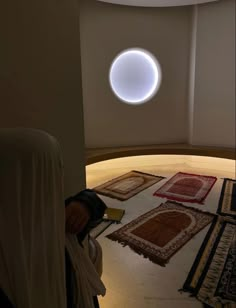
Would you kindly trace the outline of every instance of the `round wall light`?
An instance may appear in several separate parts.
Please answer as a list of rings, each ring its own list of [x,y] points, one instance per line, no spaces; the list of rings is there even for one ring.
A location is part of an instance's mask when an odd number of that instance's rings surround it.
[[[143,49],[137,48],[132,48],[124,51],[117,55],[115,59],[114,59],[110,68],[109,77],[110,85],[115,95],[122,101],[129,104],[136,105],[144,103],[151,99],[155,95],[158,90],[160,86],[161,80],[161,69],[159,64],[156,58],[149,52]]]

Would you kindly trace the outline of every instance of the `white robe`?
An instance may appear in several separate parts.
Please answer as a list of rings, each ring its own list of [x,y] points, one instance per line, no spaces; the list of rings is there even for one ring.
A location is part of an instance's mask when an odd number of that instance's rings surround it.
[[[66,308],[65,265],[65,244],[67,248],[75,275],[74,291],[76,300],[74,308],[93,308],[92,296],[101,294],[105,295],[105,288],[94,268],[89,258],[78,244],[74,235],[67,235],[65,243],[65,212],[63,189],[63,164],[59,145],[55,138],[42,131],[32,129],[17,128],[13,129],[0,129],[0,287],[16,308]]]
[[[66,239],[66,246],[68,253],[70,257],[71,264],[74,270],[74,281],[73,285],[74,293],[74,307],[79,308],[94,308],[93,297],[99,295],[105,296],[106,291],[105,287],[98,274],[93,264],[88,255],[84,250],[78,243],[76,236],[67,234]]]
[[[66,308],[65,271],[65,224],[63,194],[63,172],[62,160],[58,143],[53,137],[41,131],[28,129],[0,129],[0,136],[0,286],[15,307],[20,308]]]

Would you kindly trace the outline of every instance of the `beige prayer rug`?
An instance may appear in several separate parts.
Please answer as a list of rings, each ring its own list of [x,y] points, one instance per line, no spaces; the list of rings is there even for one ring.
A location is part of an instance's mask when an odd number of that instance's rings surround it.
[[[92,189],[99,194],[107,196],[123,201],[129,199],[143,190],[157,183],[165,177],[157,176],[137,171],[131,171],[121,176],[107,182]]]
[[[142,255],[158,265],[164,266],[175,253],[195,235],[212,221],[215,215],[205,212],[171,201],[167,201],[154,209],[142,215],[111,234],[107,235],[108,238],[112,240],[120,243],[124,246],[128,245],[133,250],[137,253]]]
[[[214,218],[214,220],[206,236],[193,264],[189,274],[184,284],[182,291],[190,292],[192,296],[194,296],[209,307],[230,308],[236,307],[236,224],[235,220],[228,218],[219,216]]]

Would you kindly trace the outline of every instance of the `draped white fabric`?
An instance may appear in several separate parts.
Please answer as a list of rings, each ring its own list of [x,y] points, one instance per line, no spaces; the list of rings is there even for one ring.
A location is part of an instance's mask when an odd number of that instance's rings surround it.
[[[22,129],[0,129],[0,136],[0,286],[15,307],[20,308],[66,308],[65,275],[65,244],[63,188],[62,163],[59,146],[56,140],[47,134],[38,130]]]
[[[66,239],[66,247],[69,254],[72,266],[74,270],[75,276],[74,286],[75,296],[75,304],[74,302],[76,308],[94,308],[93,297],[99,295],[105,296],[106,291],[105,287],[98,274],[92,262],[84,250],[78,243],[75,235],[67,234]]]
[[[174,6],[193,5],[200,4],[210,2],[220,1],[218,0],[97,0],[99,1],[111,3],[116,4],[134,6],[153,7],[165,7]]]

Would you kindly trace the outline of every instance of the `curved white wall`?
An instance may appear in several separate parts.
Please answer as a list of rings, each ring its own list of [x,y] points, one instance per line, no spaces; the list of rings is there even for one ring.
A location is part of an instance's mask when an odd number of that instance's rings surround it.
[[[236,119],[235,100],[235,0],[225,0],[215,4],[199,6],[197,11],[196,48],[195,76],[192,127],[192,137],[191,135],[192,144],[197,145],[221,146],[226,147],[235,147],[236,137],[236,127],[235,123]]]
[[[83,91],[86,147],[94,147],[117,146],[181,142],[186,142],[188,135],[187,129],[188,87],[189,54],[190,38],[191,7],[165,8],[140,8],[114,5],[91,0],[83,0],[81,4],[81,44]],[[109,71],[112,61],[120,51],[133,47],[144,48],[153,54],[159,61],[162,71],[162,82],[158,92],[152,99],[143,105],[133,106],[122,103],[113,93],[109,83]]]
[[[97,1],[87,0],[81,0],[81,43],[85,133],[86,147],[99,147],[178,143],[189,143],[201,145],[235,147],[235,51],[234,47],[235,33],[235,0],[227,0],[214,2],[197,6],[198,16],[193,14],[197,7],[189,6],[162,8],[146,8],[115,5]],[[149,102],[140,106],[131,106],[123,104],[114,96],[109,86],[108,75],[110,64],[119,51],[132,47],[139,47],[147,49],[155,55],[159,61],[162,68],[162,84],[156,96]]]

